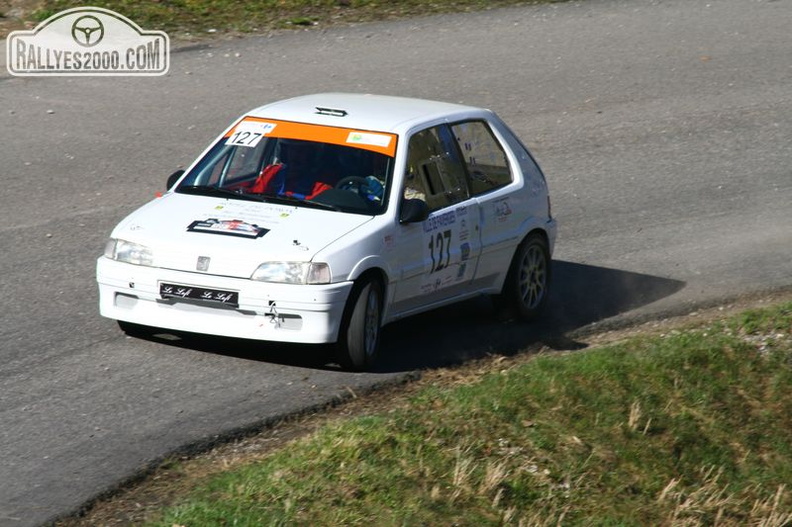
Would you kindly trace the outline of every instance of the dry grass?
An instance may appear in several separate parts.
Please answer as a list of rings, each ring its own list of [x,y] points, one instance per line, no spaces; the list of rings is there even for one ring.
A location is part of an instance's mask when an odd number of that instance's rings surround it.
[[[581,353],[535,357],[492,358],[453,369],[426,372],[422,380],[401,389],[358,399],[327,414],[299,420],[259,437],[232,444],[199,459],[172,464],[143,486],[95,509],[90,516],[63,525],[136,525],[157,517],[163,503],[182,504],[155,526],[217,524],[216,518],[235,518],[242,524],[363,524],[377,518],[377,525],[455,522],[460,525],[581,525],[597,523],[672,525],[760,525],[786,527],[791,524],[792,496],[784,484],[792,478],[792,403],[789,392],[792,364],[788,306],[786,311],[760,311],[719,322],[722,311],[693,318],[702,322],[694,329],[669,322],[643,328],[656,334],[652,339],[633,338],[633,330],[611,335],[620,344]],[[216,516],[193,517],[196,507],[213,509]],[[224,506],[253,511],[246,521]],[[647,359],[629,365],[632,356]]]

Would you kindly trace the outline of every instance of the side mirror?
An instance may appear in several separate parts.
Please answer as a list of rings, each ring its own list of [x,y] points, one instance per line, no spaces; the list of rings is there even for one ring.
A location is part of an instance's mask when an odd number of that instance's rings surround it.
[[[168,177],[166,185],[166,190],[170,190],[176,183],[178,180],[185,172],[184,170],[177,170]]]
[[[426,202],[420,199],[405,199],[402,203],[400,215],[400,223],[415,223],[423,221],[427,219],[430,211]]]

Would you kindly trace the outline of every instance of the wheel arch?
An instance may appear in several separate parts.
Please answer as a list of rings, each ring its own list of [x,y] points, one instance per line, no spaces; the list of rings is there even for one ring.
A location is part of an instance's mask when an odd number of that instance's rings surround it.
[[[550,234],[544,229],[542,227],[534,226],[520,238],[519,243],[515,244],[509,256],[507,273],[514,261],[514,259],[520,246],[524,243],[532,236],[536,235],[541,237],[548,249],[552,261],[552,250],[550,242]],[[501,292],[506,281],[506,273],[503,273],[498,281],[494,284],[497,291]]]
[[[552,260],[549,235],[543,229],[537,228],[528,232],[516,247],[511,259],[508,270],[500,287],[500,292],[493,297],[497,311],[507,314],[510,319],[513,314],[525,321],[535,320],[547,302],[550,287]],[[539,264],[529,252],[532,246],[541,248],[543,262]]]
[[[543,229],[539,227],[535,227],[526,234],[523,237],[520,243],[524,242],[530,237],[535,234],[541,236],[547,245],[549,251],[550,245],[550,241],[548,233]]]
[[[524,243],[531,237],[535,235],[541,238],[546,246],[550,263],[547,270],[549,280],[552,276],[552,258],[553,248],[551,244],[550,236],[546,230],[540,227],[536,227],[531,230],[521,239],[520,244]],[[516,248],[515,252],[512,256],[512,260],[516,252]]]
[[[547,248],[552,260],[552,248],[551,243],[550,236],[546,230],[540,227],[534,227],[530,230],[521,238],[519,243],[515,245],[514,249],[511,254],[510,263],[512,262],[515,256],[520,245],[524,243],[531,237],[535,235],[541,237]]]
[[[354,280],[355,282],[372,279],[378,281],[380,285],[383,289],[383,297],[386,292],[388,283],[386,272],[382,268],[376,267],[372,267],[367,269],[358,275]]]
[[[359,283],[364,279],[373,278],[379,280],[383,293],[383,298],[386,299],[389,287],[389,274],[387,270],[387,264],[383,259],[376,257],[369,257],[360,261],[352,270],[349,274],[348,279],[353,282]]]

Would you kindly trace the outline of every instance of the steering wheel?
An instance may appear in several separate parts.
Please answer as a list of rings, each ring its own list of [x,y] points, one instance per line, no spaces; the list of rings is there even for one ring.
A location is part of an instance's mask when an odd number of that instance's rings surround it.
[[[356,192],[360,196],[365,198],[367,195],[368,183],[365,178],[357,176],[349,176],[343,178],[336,183],[335,188],[341,190],[347,190]]]

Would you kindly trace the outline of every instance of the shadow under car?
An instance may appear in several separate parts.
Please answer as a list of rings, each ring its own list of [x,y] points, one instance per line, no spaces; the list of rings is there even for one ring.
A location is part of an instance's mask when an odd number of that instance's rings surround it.
[[[570,332],[651,303],[676,293],[686,285],[682,281],[626,271],[563,261],[553,261],[551,292],[543,314],[532,323],[499,319],[489,297],[481,297],[395,322],[383,328],[379,361],[371,373],[392,373],[453,365],[492,354],[513,355],[537,344],[565,350],[581,349],[587,346],[565,336]],[[174,346],[248,360],[270,362],[290,366],[330,370],[338,368],[332,361],[333,345],[299,345],[170,332],[151,328],[139,328],[135,336]]]

